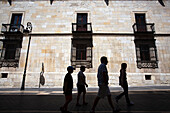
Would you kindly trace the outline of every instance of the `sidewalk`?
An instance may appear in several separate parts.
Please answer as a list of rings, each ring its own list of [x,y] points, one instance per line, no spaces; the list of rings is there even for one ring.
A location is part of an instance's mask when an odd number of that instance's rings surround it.
[[[48,89],[44,88],[42,89],[38,89],[26,88],[25,91],[20,91],[20,89],[7,88],[3,89],[1,87],[0,92],[0,113],[61,113],[59,109],[59,107],[63,105],[64,103],[64,96],[62,93],[62,88],[54,88]],[[130,99],[136,104],[133,106],[127,106],[125,102],[125,98],[123,97],[119,102],[119,106],[121,109],[120,113],[170,113],[170,88],[168,87],[159,87],[161,86],[155,87],[150,87],[130,87],[129,90],[129,95]],[[69,105],[69,106],[68,110],[73,112],[74,113],[89,113],[90,110],[93,104],[95,97],[96,97],[98,88],[89,88],[86,95],[86,101],[89,102],[87,106],[83,105],[79,107],[76,107],[76,101],[77,93],[74,88],[73,98],[72,102]],[[96,113],[112,113],[112,111],[107,101],[107,98],[100,100],[96,108]],[[110,88],[111,90],[112,98],[114,102],[115,107],[116,105],[114,98],[115,96],[121,93],[121,89],[122,88],[119,87],[115,88]],[[82,97],[81,95],[80,103],[82,103]]]
[[[0,88],[0,95],[11,95],[15,94],[18,95],[22,94],[23,95],[59,95],[63,94],[63,89],[61,88],[25,88],[25,90],[21,91],[20,88]],[[129,91],[170,91],[170,86],[143,86],[141,87],[129,87]],[[120,87],[110,87],[110,91],[113,92],[118,92],[122,91],[122,88]],[[90,87],[91,88],[87,88],[87,92],[92,93],[90,92],[94,92],[94,93],[98,91],[98,87],[94,88]],[[77,89],[75,87],[73,90],[73,94],[76,93],[77,93]]]

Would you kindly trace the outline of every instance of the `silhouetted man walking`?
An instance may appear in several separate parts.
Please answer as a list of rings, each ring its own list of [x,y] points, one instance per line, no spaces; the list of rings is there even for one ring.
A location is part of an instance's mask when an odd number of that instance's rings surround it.
[[[110,90],[108,86],[109,83],[108,82],[109,79],[108,74],[107,68],[106,66],[108,63],[107,57],[103,56],[100,60],[101,62],[100,66],[98,68],[98,72],[97,76],[98,80],[98,84],[99,88],[97,96],[95,99],[93,106],[90,112],[91,113],[95,113],[95,108],[98,103],[98,102],[100,99],[105,97],[106,96],[108,97],[108,101],[110,105],[113,110],[113,112],[116,112],[116,109],[114,109],[113,103],[112,103]]]

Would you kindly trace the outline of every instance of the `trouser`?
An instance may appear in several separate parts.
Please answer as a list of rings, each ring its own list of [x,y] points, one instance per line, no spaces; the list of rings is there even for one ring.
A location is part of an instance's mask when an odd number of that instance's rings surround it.
[[[123,86],[122,85],[123,90],[125,91],[116,97],[118,100],[123,96],[125,95],[126,101],[127,103],[131,103],[130,102],[128,94],[128,85],[127,84]]]

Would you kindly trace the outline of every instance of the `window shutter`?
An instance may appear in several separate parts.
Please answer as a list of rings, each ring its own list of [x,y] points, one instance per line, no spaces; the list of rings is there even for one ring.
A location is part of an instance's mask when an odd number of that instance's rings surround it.
[[[141,61],[140,50],[139,46],[138,48],[137,46],[136,49],[137,61]]]
[[[3,43],[4,42],[0,41],[0,49],[3,49]]]
[[[71,61],[76,61],[76,47],[73,47],[72,45],[72,52]]]
[[[22,48],[16,48],[15,56],[15,60],[19,60],[20,54],[20,49]]]
[[[156,52],[154,47],[151,47],[149,48],[150,52],[150,60],[152,61],[156,61]]]
[[[92,61],[92,48],[91,47],[87,47],[87,59],[85,60],[89,61]]]
[[[3,43],[4,42],[0,41],[0,60],[1,58],[3,47]]]
[[[3,48],[1,52],[1,60],[3,60],[5,56],[5,52],[6,48]]]

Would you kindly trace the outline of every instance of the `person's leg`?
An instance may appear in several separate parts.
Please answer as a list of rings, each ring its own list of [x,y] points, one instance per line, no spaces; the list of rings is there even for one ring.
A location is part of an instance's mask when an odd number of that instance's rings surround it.
[[[84,91],[83,94],[83,105],[85,102],[85,97],[86,91]]]
[[[128,85],[126,85],[123,87],[126,100],[127,103],[130,104],[130,100],[128,94]]]
[[[120,94],[117,96],[116,95],[116,99],[117,101],[122,98],[122,96],[126,95],[125,94],[125,91],[123,85],[122,87],[124,91]]]
[[[111,95],[109,95],[107,96],[109,104],[114,111],[113,101],[112,103]]]
[[[72,95],[66,95],[65,98],[65,103],[62,108],[63,108],[63,110],[67,111],[68,104],[72,101]]]
[[[65,102],[63,106],[61,107],[60,108],[61,111],[65,111],[67,109],[66,105],[67,107],[68,100],[68,96],[69,95],[65,94]]]
[[[77,106],[81,105],[79,103],[79,101],[81,93],[78,92],[77,99],[76,107]]]
[[[94,113],[96,107],[101,97],[102,99],[106,93],[105,91],[104,93],[104,87],[103,86],[99,86],[99,88],[97,96],[95,99],[91,110],[90,113]]]
[[[84,85],[83,96],[83,104],[86,105],[89,103],[86,103],[85,98],[86,93],[86,89]]]
[[[81,93],[82,93],[82,90],[80,86],[81,85],[77,85],[78,93],[77,97],[77,101],[76,106],[80,106],[79,101]]]
[[[93,108],[92,106],[91,112],[94,112],[97,105],[100,99],[101,98],[97,96],[95,99],[94,103],[93,104]]]

